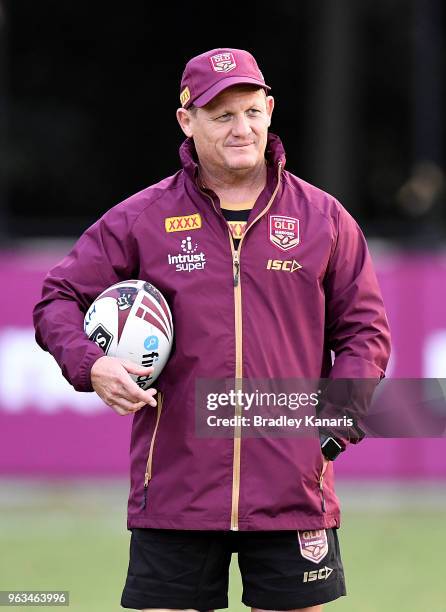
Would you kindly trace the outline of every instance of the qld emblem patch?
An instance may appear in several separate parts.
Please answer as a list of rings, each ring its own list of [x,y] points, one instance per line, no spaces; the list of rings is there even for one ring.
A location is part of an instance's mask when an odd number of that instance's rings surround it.
[[[299,219],[286,216],[276,215],[269,215],[269,238],[271,243],[283,251],[287,251],[297,246],[300,241],[300,234]]]
[[[236,63],[233,54],[229,52],[225,52],[211,56],[210,59],[213,70],[217,72],[228,72],[236,68]]]
[[[320,563],[321,560],[324,559],[328,552],[328,543],[326,531],[325,529],[321,530],[315,530],[297,531],[301,555],[306,559],[314,563]]]

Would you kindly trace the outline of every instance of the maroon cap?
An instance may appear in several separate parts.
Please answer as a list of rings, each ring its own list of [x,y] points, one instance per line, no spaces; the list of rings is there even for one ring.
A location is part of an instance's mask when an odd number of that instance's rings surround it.
[[[263,88],[267,91],[271,88],[266,85],[262,74],[253,56],[245,50],[226,48],[218,48],[192,58],[187,64],[183,73],[180,92],[180,101],[183,108],[187,108],[193,104],[198,107],[204,106],[223,90],[233,85],[240,84],[253,84]]]

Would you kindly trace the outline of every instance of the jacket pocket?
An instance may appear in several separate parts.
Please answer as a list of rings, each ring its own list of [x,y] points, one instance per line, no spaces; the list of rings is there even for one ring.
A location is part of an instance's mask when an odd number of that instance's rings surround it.
[[[152,478],[152,469],[154,449],[156,437],[163,405],[163,401],[164,397],[163,393],[158,392],[157,399],[157,413],[155,425],[150,444],[148,456],[146,466],[144,478],[144,488],[143,499],[142,503],[141,510],[145,510],[147,503],[147,492],[149,483]]]

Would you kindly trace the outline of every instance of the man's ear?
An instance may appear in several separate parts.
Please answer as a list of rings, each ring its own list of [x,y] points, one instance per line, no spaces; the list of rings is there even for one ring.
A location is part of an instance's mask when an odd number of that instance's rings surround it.
[[[178,108],[176,112],[176,116],[179,124],[182,130],[187,137],[192,137],[193,135],[192,122],[192,118],[191,113],[187,110],[183,108]]]
[[[266,99],[267,112],[269,119],[268,124],[268,128],[271,124],[272,115],[274,108],[274,103],[275,105],[274,98],[271,96],[267,96]]]

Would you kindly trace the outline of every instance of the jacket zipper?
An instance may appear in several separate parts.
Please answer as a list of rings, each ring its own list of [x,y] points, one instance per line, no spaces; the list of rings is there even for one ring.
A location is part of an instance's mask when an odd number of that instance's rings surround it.
[[[271,197],[266,206],[252,222],[241,237],[237,251],[234,247],[233,237],[228,226],[228,230],[233,262],[233,276],[235,319],[236,368],[235,374],[236,384],[236,390],[241,389],[243,374],[242,331],[242,309],[240,265],[240,254],[243,241],[246,234],[256,222],[266,214],[271,206],[276,196],[280,186],[280,180],[282,168],[282,162],[278,162],[278,177],[277,184]],[[241,428],[238,424],[234,429],[233,466],[233,475],[230,528],[233,531],[238,531],[239,527],[240,468],[241,454]],[[236,403],[235,412],[235,417],[240,416],[242,411],[242,406]],[[210,199],[214,209],[218,213],[213,200],[211,196],[202,191],[202,193]],[[237,418],[235,422],[239,423],[241,419]]]
[[[157,414],[156,421],[150,445],[149,452],[147,460],[145,473],[144,480],[144,492],[142,505],[140,510],[144,510],[146,508],[147,500],[147,492],[149,483],[152,477],[152,467],[154,446],[156,437],[163,404],[163,393],[159,392],[157,400]]]
[[[319,490],[321,501],[321,506],[322,512],[326,513],[326,507],[324,491],[323,484],[324,478],[324,474],[322,473],[323,469],[323,466],[321,469],[321,473],[319,479]]]
[[[242,308],[240,278],[240,259],[239,250],[234,249],[234,244],[232,236],[228,228],[233,259],[234,277],[234,293],[236,354],[235,392],[237,397],[239,397],[238,391],[242,392],[242,377],[243,373],[242,362]],[[236,425],[234,429],[233,448],[233,471],[232,490],[231,513],[231,521],[230,528],[233,532],[238,530],[239,497],[240,493],[240,469],[241,447],[241,425]],[[240,418],[242,411],[242,406],[237,402],[235,408],[236,423],[240,423]],[[241,244],[240,239],[239,248]]]

